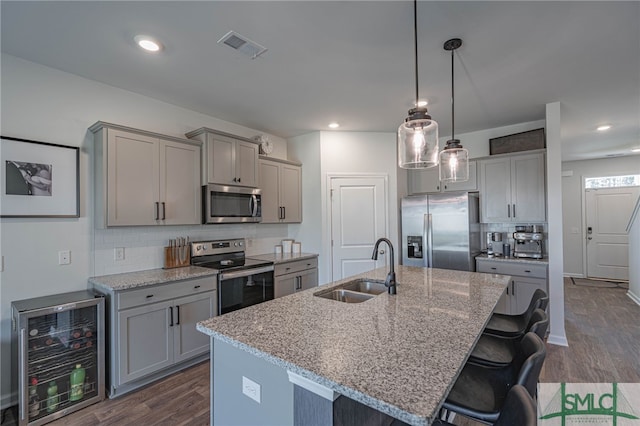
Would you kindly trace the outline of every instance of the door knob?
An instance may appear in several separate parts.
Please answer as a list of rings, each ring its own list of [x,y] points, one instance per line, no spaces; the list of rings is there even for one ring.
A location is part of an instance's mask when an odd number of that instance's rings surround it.
[[[592,237],[588,237],[588,240],[592,240]]]

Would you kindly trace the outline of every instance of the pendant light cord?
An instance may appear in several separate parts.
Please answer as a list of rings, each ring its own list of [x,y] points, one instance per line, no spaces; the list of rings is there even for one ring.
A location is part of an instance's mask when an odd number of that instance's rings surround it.
[[[454,101],[454,50],[456,49],[452,49],[451,52],[451,84],[452,88],[451,90],[452,98],[451,102],[452,116],[452,135],[451,139],[455,141],[455,135],[454,131],[455,127]]]
[[[415,75],[416,97],[415,95],[416,100],[415,107],[418,107],[418,103],[419,99],[418,98],[419,94],[418,81],[418,49],[417,26],[417,0],[414,0],[414,43],[415,65]]]

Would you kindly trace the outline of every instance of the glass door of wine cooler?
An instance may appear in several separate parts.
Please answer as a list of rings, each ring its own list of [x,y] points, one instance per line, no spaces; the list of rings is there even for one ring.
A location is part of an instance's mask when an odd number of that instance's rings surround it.
[[[13,324],[18,363],[19,416],[21,425],[40,425],[104,399],[104,298],[88,290],[13,302]]]

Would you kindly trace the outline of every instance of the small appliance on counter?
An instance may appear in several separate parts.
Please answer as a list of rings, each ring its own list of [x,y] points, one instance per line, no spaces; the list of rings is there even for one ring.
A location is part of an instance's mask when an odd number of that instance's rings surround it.
[[[487,232],[487,256],[489,257],[500,256],[502,253],[502,233],[498,232]]]
[[[533,226],[516,226],[516,232],[513,233],[514,245],[513,256],[517,258],[526,258],[543,259],[543,248],[544,234],[542,233],[543,229],[541,225],[535,225]]]

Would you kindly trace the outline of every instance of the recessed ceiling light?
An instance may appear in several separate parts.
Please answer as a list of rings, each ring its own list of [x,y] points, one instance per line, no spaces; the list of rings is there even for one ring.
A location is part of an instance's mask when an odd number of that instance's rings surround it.
[[[162,44],[158,41],[152,37],[143,35],[137,35],[134,39],[138,46],[147,51],[152,52],[159,52],[162,48]]]
[[[597,130],[600,131],[605,131],[611,128],[611,126],[609,125],[604,125],[597,127]]]
[[[328,127],[334,129],[339,127],[340,126],[339,123],[335,122],[333,122],[329,124]]]

